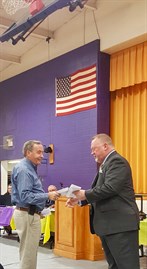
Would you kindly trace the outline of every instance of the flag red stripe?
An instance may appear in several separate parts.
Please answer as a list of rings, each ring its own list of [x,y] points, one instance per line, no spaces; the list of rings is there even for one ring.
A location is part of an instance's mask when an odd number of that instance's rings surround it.
[[[84,78],[89,77],[95,74],[96,76],[96,71],[92,71],[94,72],[91,72],[87,74],[79,76],[78,76],[75,78],[74,79],[71,75],[71,83]],[[86,82],[87,82],[87,81],[86,80]]]
[[[90,103],[88,102],[92,102],[96,100],[96,98],[92,98],[92,99],[78,102],[78,100],[75,106],[75,104],[74,104],[67,106],[63,108],[64,107],[58,108],[59,112],[61,108],[62,111],[64,109],[68,109],[78,105]]]
[[[81,82],[80,82],[74,85],[71,85],[71,90],[79,86],[88,84],[89,83],[96,81],[96,78],[94,78],[89,80]],[[86,88],[86,87],[85,86],[85,88]]]
[[[91,90],[95,88],[96,90],[96,83],[90,86],[79,89],[71,92],[70,96],[74,95],[80,92],[86,92],[86,91],[91,89]]]
[[[96,104],[91,106],[84,108],[86,107],[82,108],[79,108],[71,111],[63,112],[64,113],[60,112],[58,113],[57,111],[56,115],[58,116],[62,116],[72,114],[75,112],[78,112],[91,109],[94,108],[96,108]]]
[[[81,95],[76,97],[70,98],[70,100],[58,101],[57,100],[57,104],[65,104],[73,101],[79,99],[86,97],[93,96],[91,95],[95,94],[95,92],[91,92],[93,93],[89,93]],[[95,99],[96,99],[96,98],[95,97]]]
[[[70,77],[74,76],[79,73],[82,72],[89,70],[97,66],[95,64],[89,67],[84,68],[77,71],[70,75],[72,76]]]

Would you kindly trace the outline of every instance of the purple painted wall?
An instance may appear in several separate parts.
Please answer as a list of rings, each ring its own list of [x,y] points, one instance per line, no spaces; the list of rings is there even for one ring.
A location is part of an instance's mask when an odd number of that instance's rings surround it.
[[[13,150],[4,150],[1,146],[0,151],[0,161],[14,159],[22,158],[21,150],[23,144],[26,140],[33,139],[41,140],[45,145],[54,144],[55,154],[55,161],[53,165],[48,164],[42,164],[39,168],[39,173],[43,178],[43,183],[45,190],[49,184],[55,184],[60,189],[60,182],[63,182],[64,186],[68,186],[72,183],[80,185],[84,188],[89,188],[92,180],[96,172],[96,165],[90,153],[90,145],[91,137],[98,132],[104,132],[109,133],[109,55],[99,52],[99,41],[95,41],[88,44],[48,62],[1,83],[0,90],[0,144],[3,144],[3,136],[9,135],[13,135],[15,147]],[[78,70],[91,65],[95,63],[97,66],[97,109],[93,109],[65,116],[55,117],[55,77],[66,76]],[[48,159],[48,154],[44,153],[44,157]]]

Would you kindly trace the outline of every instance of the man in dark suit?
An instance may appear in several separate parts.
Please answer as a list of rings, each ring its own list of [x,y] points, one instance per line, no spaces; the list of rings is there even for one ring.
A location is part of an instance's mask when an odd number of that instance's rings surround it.
[[[96,234],[100,237],[107,261],[109,265],[108,269],[139,269],[139,249],[138,240],[139,218],[139,214],[135,199],[132,180],[132,175],[130,166],[126,159],[124,158],[115,151],[111,138],[105,134],[98,134],[92,138],[91,147],[91,153],[94,157],[96,162],[100,164],[99,170],[92,184],[91,189],[87,190],[82,190],[75,192],[76,198],[70,198],[67,202],[67,206],[72,207],[80,201],[85,204],[85,201],[91,205],[90,218],[90,224],[91,232]]]

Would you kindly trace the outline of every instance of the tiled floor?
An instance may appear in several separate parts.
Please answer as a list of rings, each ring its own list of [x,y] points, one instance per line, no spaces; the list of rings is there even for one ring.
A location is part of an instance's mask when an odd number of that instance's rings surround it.
[[[52,250],[48,248],[43,247],[39,247],[38,256],[38,262],[37,269],[107,269],[108,267],[106,261],[94,261],[78,260],[74,260],[61,257],[57,256],[54,255]],[[18,251],[19,243],[15,240],[8,239],[3,237],[0,237],[0,262],[4,267],[4,269],[19,269],[19,262]],[[146,258],[142,258],[140,259],[141,263],[141,269],[147,269]]]
[[[44,247],[39,247],[38,256],[38,262],[37,269],[99,269],[107,269],[107,265],[105,261],[96,261],[96,262],[81,260],[73,260],[57,256],[54,255],[52,250]],[[4,267],[6,269],[17,269],[19,268],[19,264],[18,249],[19,244],[16,240],[12,240],[1,237],[0,240],[0,262]]]

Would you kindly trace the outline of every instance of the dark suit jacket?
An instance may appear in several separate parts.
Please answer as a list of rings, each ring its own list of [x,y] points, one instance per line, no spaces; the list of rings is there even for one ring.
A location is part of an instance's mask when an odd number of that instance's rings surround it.
[[[92,233],[96,232],[95,233],[100,236],[105,235],[123,232],[125,231],[136,230],[139,228],[139,214],[138,209],[136,204],[132,181],[132,176],[130,166],[126,159],[121,156],[115,151],[111,153],[104,164],[102,169],[96,176],[92,184],[92,188],[86,191],[85,190],[86,200],[91,204],[90,221],[91,229]]]
[[[11,194],[7,193],[3,194],[5,195],[1,195],[0,202],[1,205],[8,206],[12,206],[11,199]]]
[[[3,195],[0,195],[0,205],[4,205],[4,202]]]

